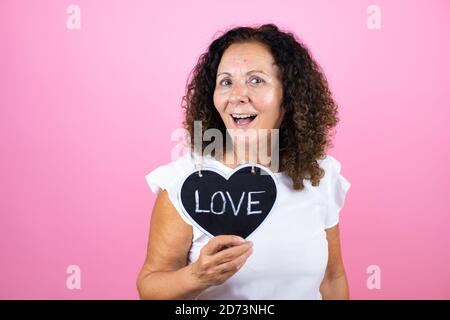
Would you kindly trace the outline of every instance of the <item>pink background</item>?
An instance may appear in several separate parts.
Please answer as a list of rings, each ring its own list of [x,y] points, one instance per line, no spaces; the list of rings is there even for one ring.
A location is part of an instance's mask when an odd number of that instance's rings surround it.
[[[450,100],[448,93],[450,78],[450,1],[416,1],[215,1],[36,1],[0,0],[0,129],[1,133],[0,182],[0,298],[63,299],[137,299],[135,279],[145,256],[149,221],[154,198],[143,177],[156,166],[168,162],[174,143],[170,138],[172,131],[181,126],[182,112],[180,104],[188,74],[217,31],[233,26],[273,22],[296,33],[309,47],[325,71],[340,108],[341,119],[330,154],[342,162],[342,173],[352,184],[341,214],[342,248],[353,299],[450,298],[449,172]],[[66,289],[66,267],[73,264],[81,267],[81,290]],[[81,30],[66,29],[67,8],[71,3],[81,7]],[[381,30],[368,30],[366,9],[371,3],[381,7]],[[381,289],[368,290],[366,267],[377,264],[381,269]]]

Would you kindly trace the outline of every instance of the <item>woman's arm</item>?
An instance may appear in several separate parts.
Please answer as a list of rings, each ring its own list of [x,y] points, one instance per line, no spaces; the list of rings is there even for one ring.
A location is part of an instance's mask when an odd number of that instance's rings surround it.
[[[328,256],[328,262],[324,278],[320,287],[320,291],[324,300],[343,299],[349,299],[349,293],[348,284],[342,259],[340,247],[339,223],[335,226],[325,230],[327,234],[329,258]]]
[[[183,221],[169,199],[166,191],[161,191],[158,194],[152,213],[146,259],[141,269],[137,279],[137,288],[141,299],[193,299],[205,289],[200,287],[191,275],[191,265],[187,265],[187,257],[192,241],[192,227]]]
[[[192,277],[190,272],[191,264],[175,271],[142,271],[139,277],[137,286],[139,293],[141,299],[146,300],[154,299],[161,300],[191,300],[196,298],[204,289],[200,287],[194,282],[189,280]]]

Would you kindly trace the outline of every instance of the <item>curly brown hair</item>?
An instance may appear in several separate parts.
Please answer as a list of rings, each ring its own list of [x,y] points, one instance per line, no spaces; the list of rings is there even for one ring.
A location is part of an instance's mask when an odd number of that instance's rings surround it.
[[[318,186],[321,179],[324,175],[324,171],[319,165],[317,160],[326,157],[326,148],[332,146],[331,137],[334,133],[330,130],[336,126],[339,120],[337,113],[337,105],[332,97],[326,78],[321,68],[312,56],[308,48],[293,33],[281,31],[275,24],[265,24],[258,27],[236,27],[229,30],[211,43],[206,52],[200,56],[196,65],[190,74],[186,87],[186,94],[183,98],[182,106],[185,110],[185,119],[183,124],[189,133],[191,150],[194,146],[194,121],[201,121],[203,131],[214,128],[219,129],[225,138],[227,133],[225,126],[213,102],[217,70],[223,53],[231,44],[256,41],[265,45],[269,48],[277,65],[280,69],[283,91],[282,107],[286,110],[279,131],[279,147],[280,171],[285,172],[292,180],[294,190],[304,190],[303,179],[310,179],[312,186]],[[202,150],[206,147],[203,141]]]

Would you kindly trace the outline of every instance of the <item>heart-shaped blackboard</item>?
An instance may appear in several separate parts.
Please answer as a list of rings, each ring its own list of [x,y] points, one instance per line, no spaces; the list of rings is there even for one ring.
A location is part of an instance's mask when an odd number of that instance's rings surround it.
[[[203,168],[199,171],[192,172],[184,180],[179,190],[178,199],[183,212],[190,221],[210,237],[227,234],[237,235],[245,239],[251,235],[265,220],[275,205],[277,194],[277,184],[273,173],[263,166],[255,164],[256,165],[242,165],[236,168],[227,176],[212,168]]]

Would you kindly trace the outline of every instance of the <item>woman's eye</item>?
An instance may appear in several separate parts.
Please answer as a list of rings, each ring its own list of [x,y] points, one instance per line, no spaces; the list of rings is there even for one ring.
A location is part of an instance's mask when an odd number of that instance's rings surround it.
[[[258,84],[264,82],[264,80],[260,78],[254,77],[256,78],[253,78],[249,81],[254,84]]]
[[[255,78],[251,78],[250,81],[252,84],[256,84],[263,83],[264,81],[263,79],[256,77]],[[224,79],[219,82],[219,84],[222,86],[227,86],[231,84],[231,81],[228,79]]]
[[[220,84],[223,85],[228,85],[227,82],[231,82],[227,79],[222,79],[224,80],[220,81]]]

